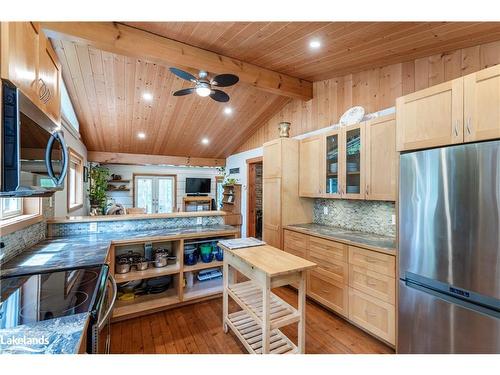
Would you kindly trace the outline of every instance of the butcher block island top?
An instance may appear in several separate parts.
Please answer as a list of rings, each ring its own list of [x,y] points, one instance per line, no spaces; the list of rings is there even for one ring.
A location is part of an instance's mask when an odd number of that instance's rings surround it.
[[[316,264],[307,260],[290,254],[268,245],[256,246],[245,248],[231,249],[219,243],[224,250],[223,289],[223,328],[226,333],[231,329],[249,352],[255,354],[274,354],[305,353],[305,319],[306,271],[315,267]],[[295,308],[270,291],[270,289],[286,285],[294,285],[298,291],[298,307]],[[289,339],[279,328],[298,322],[298,338],[296,344]],[[242,310],[229,313],[229,296],[233,299]],[[248,280],[238,283],[235,270],[244,275]]]
[[[272,246],[266,245],[261,246],[257,246],[232,250],[224,247],[224,250],[229,252],[249,265],[271,277],[293,273],[310,269],[316,267],[316,264],[307,260],[285,252]]]

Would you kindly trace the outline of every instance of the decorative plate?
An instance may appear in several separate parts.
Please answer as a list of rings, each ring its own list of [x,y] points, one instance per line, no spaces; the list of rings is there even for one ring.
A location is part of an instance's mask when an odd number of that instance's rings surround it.
[[[355,124],[360,123],[364,116],[365,112],[364,108],[360,106],[356,106],[347,110],[341,117],[339,123],[342,126],[352,125]]]

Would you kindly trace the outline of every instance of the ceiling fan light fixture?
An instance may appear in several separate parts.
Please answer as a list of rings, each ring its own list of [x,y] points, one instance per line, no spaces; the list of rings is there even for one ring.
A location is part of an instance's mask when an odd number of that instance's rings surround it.
[[[211,93],[211,88],[209,84],[207,83],[202,82],[198,84],[197,84],[195,88],[195,92],[201,97],[206,97],[210,95]]]

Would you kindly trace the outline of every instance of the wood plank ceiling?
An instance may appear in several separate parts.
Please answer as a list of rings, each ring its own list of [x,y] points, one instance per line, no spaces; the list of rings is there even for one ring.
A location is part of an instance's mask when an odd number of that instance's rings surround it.
[[[194,94],[182,97],[175,97],[171,94],[178,89],[190,87],[189,82],[180,79],[170,73],[166,67],[132,58],[106,52],[81,44],[52,40],[53,44],[62,65],[63,76],[78,117],[83,140],[90,151],[118,152],[163,155],[219,158],[229,155],[238,144],[251,134],[253,130],[288,102],[289,98],[267,93],[247,85],[240,84],[224,89],[231,97],[230,103],[218,103],[209,98],[201,98]],[[154,98],[149,102],[142,97],[145,92],[151,94]],[[233,112],[230,116],[224,113],[225,107],[231,107]],[[136,137],[139,132],[145,133],[146,139]],[[200,142],[205,137],[211,142],[207,145]]]
[[[102,51],[84,44],[58,40],[52,40],[62,64],[63,76],[80,122],[82,137],[89,150],[98,151],[218,158],[227,157],[249,136],[289,102],[288,98],[266,92],[242,83],[225,90],[232,97],[228,104],[234,111],[230,117],[222,112],[227,105],[193,95],[173,98],[172,93],[181,88],[189,87],[189,83],[172,76],[167,67],[134,58]],[[316,81],[453,50],[500,39],[500,23],[448,22],[358,22],[354,23],[342,22],[329,23],[321,22],[223,22],[141,23],[133,22],[128,25],[172,39],[309,81]],[[315,52],[307,47],[311,39],[319,39],[323,46]],[[142,97],[145,92],[153,94],[153,100],[149,102]],[[137,139],[137,132],[145,132],[145,140]],[[210,145],[203,145],[200,140],[205,137],[210,140]]]
[[[133,22],[127,24],[159,35],[277,71],[285,74],[311,81],[317,81],[367,69],[411,60],[417,58],[454,50],[500,39],[500,23],[496,22],[218,22],[172,22],[166,23],[144,22]],[[322,46],[314,52],[307,46],[311,39],[321,40]]]

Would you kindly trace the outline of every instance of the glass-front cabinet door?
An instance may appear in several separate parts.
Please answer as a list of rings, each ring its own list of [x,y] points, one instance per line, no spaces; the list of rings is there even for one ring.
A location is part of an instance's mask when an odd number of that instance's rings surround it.
[[[325,173],[325,186],[323,190],[328,197],[340,197],[341,191],[341,187],[340,178],[342,165],[341,164],[341,131],[339,130],[330,133],[326,136],[325,149],[326,154]]]
[[[341,193],[343,198],[350,199],[363,199],[365,195],[364,186],[365,185],[364,180],[364,149],[366,148],[364,144],[364,123],[345,127],[343,130],[343,141],[344,143],[342,149],[343,154],[341,158],[343,162],[341,182]]]

